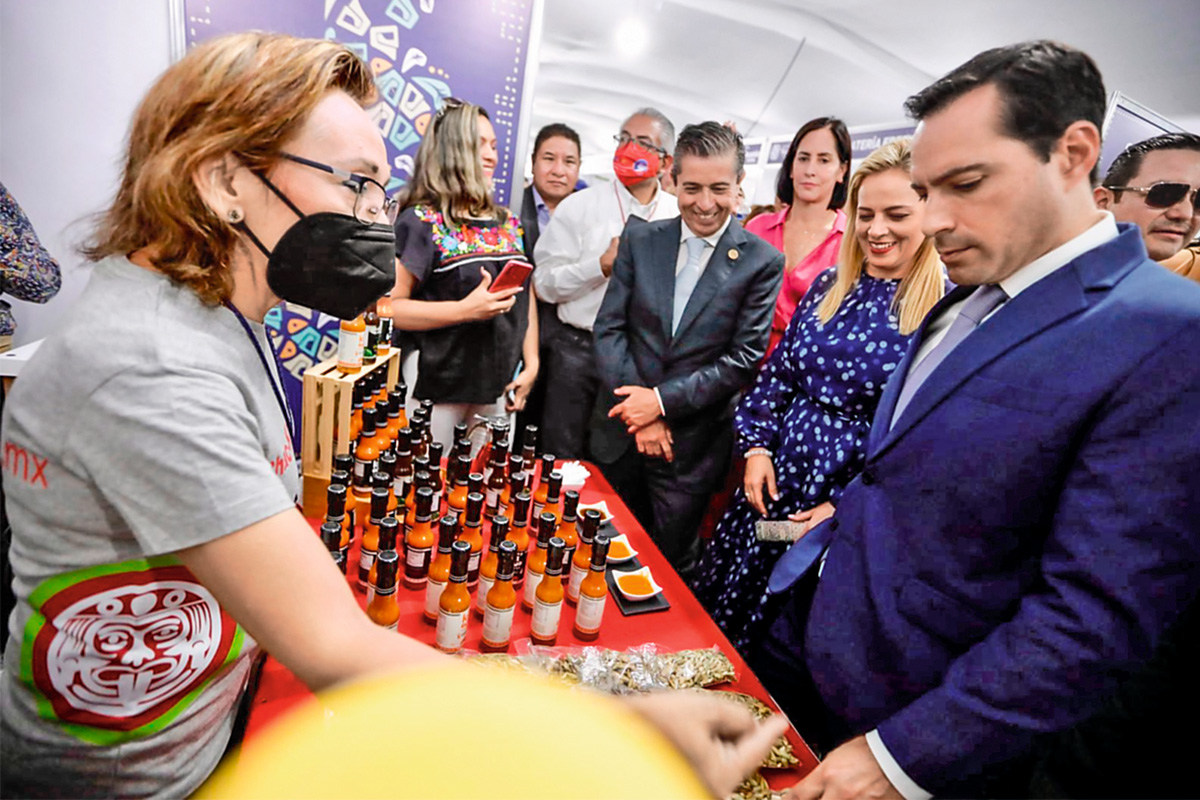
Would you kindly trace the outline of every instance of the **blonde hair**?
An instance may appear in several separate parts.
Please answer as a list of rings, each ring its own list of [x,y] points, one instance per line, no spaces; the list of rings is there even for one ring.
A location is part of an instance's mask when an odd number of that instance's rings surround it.
[[[402,205],[406,208],[420,204],[437,209],[450,224],[458,225],[468,218],[486,219],[491,218],[506,219],[506,212],[494,204],[489,183],[484,174],[479,151],[479,117],[490,118],[482,107],[447,97],[430,123],[415,158],[413,178],[407,189]]]
[[[232,153],[251,170],[264,175],[276,162],[282,145],[299,131],[317,105],[332,90],[342,90],[364,106],[376,96],[370,69],[351,51],[335,42],[253,32],[223,36],[204,43],[166,70],[145,96],[133,118],[120,188],[110,208],[102,215],[84,254],[94,260],[153,246],[153,265],[172,279],[191,288],[205,303],[216,304],[228,300],[232,292],[231,257],[240,240],[231,222],[218,216],[203,202],[192,178],[198,168],[210,159]]]
[[[862,274],[865,255],[856,235],[858,196],[865,177],[895,169],[911,174],[911,140],[907,138],[891,142],[875,150],[863,161],[850,180],[847,205],[848,215],[838,257],[836,279],[818,307],[818,317],[823,325],[828,323],[854,288]],[[892,308],[899,318],[899,331],[906,336],[916,330],[926,315],[945,293],[945,282],[942,267],[931,238],[926,237],[915,253],[913,266],[902,279],[892,302]]]

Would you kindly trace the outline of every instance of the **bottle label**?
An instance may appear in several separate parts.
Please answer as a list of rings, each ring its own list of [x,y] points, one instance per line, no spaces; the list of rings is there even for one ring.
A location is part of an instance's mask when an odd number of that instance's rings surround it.
[[[607,600],[607,594],[598,598],[583,595],[579,596],[578,605],[575,620],[575,628],[584,633],[596,633],[600,628]]]
[[[486,507],[494,513],[498,510],[499,507],[500,489],[490,488],[486,490]]]
[[[429,578],[427,585],[424,612],[428,619],[437,618],[440,612],[439,604],[441,595],[446,585],[446,583]]]
[[[465,639],[467,630],[468,612],[451,613],[439,608],[436,632],[436,644],[437,648],[446,652],[456,652],[461,649]]]
[[[342,329],[339,333],[338,350],[338,364],[339,368],[347,367],[352,368],[362,368],[362,354],[359,348],[359,338],[357,333],[349,333]]]
[[[576,550],[576,546],[571,546],[564,549],[563,567],[564,583],[568,582],[570,570],[574,569],[573,562]]]
[[[487,595],[494,584],[495,579],[487,577],[481,573],[479,577],[477,595],[476,594],[477,606],[482,606],[486,601]]]
[[[423,582],[427,575],[431,551],[430,547],[420,548],[410,546],[406,550],[405,575],[408,580],[413,581]]]
[[[355,462],[354,477],[354,486],[358,489],[365,489],[369,490],[369,482],[368,477],[370,473],[370,469],[372,465],[370,461],[356,458]]]
[[[377,551],[362,548],[360,553],[359,566],[359,574],[358,581],[360,588],[365,589],[367,586],[370,568],[374,563]]]
[[[566,591],[567,597],[574,601],[580,599],[580,586],[584,578],[588,573],[588,568],[581,569],[577,565],[572,564],[571,570]]]
[[[536,598],[532,615],[532,633],[539,638],[548,639],[555,637],[558,631],[562,602],[548,603]]]
[[[526,572],[527,554],[527,550],[518,550],[514,563],[514,584],[519,584],[524,581]]]
[[[433,493],[431,509],[432,516],[435,520],[439,518],[440,502],[440,493]]]
[[[536,598],[536,590],[538,585],[544,577],[543,573],[529,571],[526,576],[526,580],[524,586],[524,602],[527,607],[534,607]]]
[[[539,521],[542,512],[545,506],[544,503],[534,500],[531,504],[531,508],[530,525],[532,526],[535,521]]]
[[[481,558],[482,550],[472,551],[468,559],[468,583],[472,583],[477,582],[479,578]]]
[[[485,609],[482,635],[483,641],[492,646],[500,646],[507,645],[510,639],[514,612],[514,608],[498,609],[488,603]]]

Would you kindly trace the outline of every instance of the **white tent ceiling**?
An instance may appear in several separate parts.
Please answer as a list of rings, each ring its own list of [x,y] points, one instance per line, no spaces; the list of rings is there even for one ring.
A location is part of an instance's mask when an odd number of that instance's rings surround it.
[[[1099,63],[1109,91],[1118,90],[1190,130],[1200,130],[1200,57],[1196,42],[1200,27],[1200,0],[857,0],[544,0],[543,29],[535,78],[531,133],[552,120],[566,122],[582,134],[586,173],[603,171],[612,151],[612,136],[631,109],[648,104],[661,108],[678,126],[703,119],[734,120],[745,135],[789,134],[810,117],[833,114],[852,126],[902,121],[904,98],[985,48],[1029,39],[1050,37],[1083,49]]]

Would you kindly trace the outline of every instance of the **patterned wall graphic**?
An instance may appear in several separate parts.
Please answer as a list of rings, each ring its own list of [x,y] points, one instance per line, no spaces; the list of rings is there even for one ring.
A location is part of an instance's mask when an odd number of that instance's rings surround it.
[[[387,189],[397,191],[411,179],[414,158],[424,132],[445,97],[454,96],[486,107],[496,129],[499,161],[495,174],[495,199],[504,206],[516,195],[523,177],[516,154],[529,33],[536,0],[182,0],[188,47],[214,36],[244,30],[268,30],[343,42],[369,64],[379,87],[381,99],[367,110],[386,141],[393,174]],[[285,388],[298,420],[301,406],[303,371],[336,353],[338,319],[287,303],[269,314],[265,320],[285,369]]]

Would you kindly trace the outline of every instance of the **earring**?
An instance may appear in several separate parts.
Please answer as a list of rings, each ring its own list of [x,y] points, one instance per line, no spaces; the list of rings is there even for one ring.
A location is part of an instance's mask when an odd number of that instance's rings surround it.
[[[234,208],[229,211],[227,216],[230,222],[235,224],[241,222],[243,218],[242,210]]]

